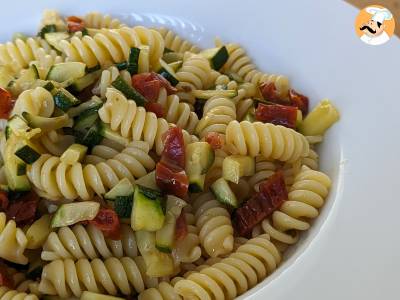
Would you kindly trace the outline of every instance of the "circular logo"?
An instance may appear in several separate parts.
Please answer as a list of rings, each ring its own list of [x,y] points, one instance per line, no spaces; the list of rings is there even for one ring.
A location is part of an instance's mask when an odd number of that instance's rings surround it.
[[[391,37],[394,33],[395,27],[395,22],[393,14],[386,8],[380,5],[371,5],[361,10],[356,19],[355,23],[355,27],[356,33],[361,40],[365,43],[369,45],[380,45],[386,43]]]

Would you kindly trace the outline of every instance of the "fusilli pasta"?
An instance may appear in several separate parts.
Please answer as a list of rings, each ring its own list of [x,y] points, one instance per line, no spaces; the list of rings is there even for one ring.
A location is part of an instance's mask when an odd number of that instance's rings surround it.
[[[165,43],[165,47],[175,52],[181,53],[185,53],[187,51],[194,53],[198,53],[200,50],[199,48],[188,41],[182,38],[172,31],[164,27],[160,27],[162,28],[154,29],[156,30],[160,33],[163,38]]]
[[[84,23],[86,27],[100,29],[105,28],[112,29],[116,29],[125,26],[119,19],[111,17],[110,15],[105,15],[99,12],[90,12],[83,17]]]
[[[5,213],[1,212],[0,215],[0,257],[15,263],[22,264],[28,263],[28,258],[24,254],[27,244],[27,239],[22,229],[18,228],[14,220],[7,221]]]

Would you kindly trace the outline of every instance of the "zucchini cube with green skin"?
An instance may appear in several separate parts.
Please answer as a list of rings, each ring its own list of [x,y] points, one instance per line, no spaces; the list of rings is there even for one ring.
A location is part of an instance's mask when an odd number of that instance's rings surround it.
[[[223,66],[227,61],[229,57],[229,54],[226,47],[222,46],[223,47],[217,48],[207,49],[199,53],[209,60],[212,68],[217,71],[223,67]]]
[[[86,154],[88,147],[78,144],[72,144],[67,150],[66,149],[60,158],[60,160],[63,162],[70,165],[74,164],[83,160],[83,159]]]
[[[83,202],[75,202],[61,205],[57,210],[54,215],[51,221],[51,228],[69,226],[77,223],[83,221],[93,220],[99,212],[100,207],[100,203],[92,201],[87,201]]]
[[[107,193],[104,196],[105,199],[112,202],[115,211],[119,217],[124,218],[130,218],[133,204],[134,188],[131,182],[126,178],[124,178],[115,186]]]
[[[124,79],[120,76],[119,76],[112,82],[112,86],[121,92],[127,99],[135,101],[138,106],[144,106],[147,101],[148,100],[144,97],[132,87],[127,84]]]
[[[49,117],[51,118],[44,117],[37,115],[31,114],[27,112],[23,112],[22,114],[23,118],[27,121],[28,125],[32,128],[40,128],[42,133],[48,132],[59,129],[68,125],[69,121],[69,120],[67,113],[57,117]]]
[[[160,192],[142,186],[136,185],[134,195],[134,200],[131,217],[131,227],[136,231],[140,230],[151,231],[156,231],[162,228],[165,218],[165,200]]]
[[[62,63],[54,64],[50,69],[47,75],[46,81],[47,80],[52,80],[56,82],[62,83],[68,81],[68,82],[75,79],[85,76],[86,70],[86,64],[85,64],[81,62],[66,62]]]
[[[55,104],[57,107],[64,111],[66,111],[70,108],[79,104],[81,102],[77,98],[65,89],[63,88],[59,88],[55,93],[53,96]]]
[[[173,70],[166,62],[161,59],[160,60],[160,67],[157,73],[159,74],[169,81],[172,86],[176,86],[179,82],[174,71]]]
[[[210,188],[217,200],[223,204],[236,208],[240,205],[235,195],[229,185],[227,181],[223,178],[220,178],[214,182],[211,186]]]
[[[244,176],[250,176],[254,175],[255,171],[255,158],[248,156],[236,155],[232,155],[227,157],[223,160],[222,172],[223,170],[223,179],[233,182],[237,184],[240,178]]]

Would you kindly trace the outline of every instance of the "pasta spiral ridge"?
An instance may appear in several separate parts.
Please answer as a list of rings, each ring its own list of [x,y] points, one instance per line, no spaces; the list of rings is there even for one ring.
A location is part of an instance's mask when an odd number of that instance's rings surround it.
[[[205,89],[210,85],[211,73],[212,72],[209,61],[201,55],[191,55],[188,51],[184,56],[184,60],[182,66],[176,73],[176,77],[179,81],[176,87],[179,89],[178,96],[183,100],[193,105],[195,101],[195,97],[191,93],[192,90],[199,89]]]
[[[164,147],[162,137],[169,127],[174,125],[170,125],[164,118],[159,118],[152,112],[148,112],[142,107],[137,106],[135,102],[126,98],[125,96],[115,89],[111,88],[108,88],[106,94],[106,102],[99,110],[100,119],[105,123],[110,125],[111,129],[118,132],[124,137],[126,137],[134,141],[144,141],[148,143],[151,149],[155,146],[157,154],[160,155]],[[190,135],[187,131],[183,130],[184,140],[187,143],[198,138]]]
[[[194,53],[196,53],[200,52],[200,48],[195,45],[194,45],[187,40],[182,38],[174,32],[164,27],[160,27],[162,28],[158,28],[154,29],[156,30],[160,33],[163,38],[165,43],[165,47],[175,52],[181,53],[185,53],[187,51]]]
[[[72,135],[65,135],[60,133],[56,131],[49,131],[51,132],[44,133],[40,135],[37,139],[44,148],[45,149],[52,155],[61,156],[68,147],[74,143],[75,139],[76,138]]]
[[[111,87],[114,80],[116,80],[118,76],[121,76],[127,84],[131,86],[132,85],[131,80],[131,76],[127,70],[118,70],[118,68],[114,66],[111,66],[111,67],[107,69],[102,71],[101,75],[95,87],[92,91],[94,94],[98,95],[102,98],[105,98],[106,92],[108,87]]]
[[[248,184],[253,187],[255,192],[259,192],[259,186],[262,181],[264,181],[274,174],[278,167],[279,167],[276,163],[266,159],[262,156],[258,155],[256,158],[255,170],[255,174],[251,176],[248,180]]]
[[[258,86],[263,83],[274,83],[281,97],[287,98],[289,87],[289,81],[287,77],[282,75],[269,74],[259,71],[246,54],[245,50],[237,44],[228,44],[227,48],[229,55],[228,61],[224,64],[223,70],[227,72],[231,72],[235,73],[241,77],[244,81],[253,83],[254,85]]]
[[[44,266],[41,279],[39,286],[39,290],[43,293],[51,295],[57,295],[63,298],[70,297],[72,293],[74,296],[79,297],[86,290],[91,292],[100,293],[104,290],[110,295],[115,295],[119,293],[126,295],[130,295],[136,292],[141,292],[147,287],[152,287],[157,286],[158,280],[154,278],[152,279],[147,277],[144,259],[140,256],[132,258],[126,257],[118,258],[112,257],[108,258],[103,261],[97,258],[92,260],[84,259],[80,259],[75,262],[70,259],[60,260],[56,260]]]
[[[149,170],[153,170],[155,166],[154,160],[143,150],[128,146],[121,152],[103,162],[98,163],[94,165],[90,164],[84,165],[77,163],[70,165],[60,161],[59,157],[46,154],[41,155],[39,159],[27,167],[27,175],[37,190],[47,194],[50,199],[58,200],[62,197],[73,200],[79,197],[84,200],[89,200],[93,196],[93,192],[101,196],[108,190],[115,186],[121,179],[128,178],[132,183],[137,178],[146,175]]]
[[[236,120],[236,108],[235,104],[231,99],[222,97],[215,96],[207,100],[204,106],[203,111],[203,116],[199,122],[197,126],[196,131],[201,138],[205,137],[208,133],[212,132],[216,132],[221,134],[225,134],[227,126],[231,121]]]
[[[4,286],[0,287],[0,300],[39,300],[39,298],[34,294],[28,294],[24,292],[19,292],[16,290],[12,290]]]
[[[272,214],[271,219],[265,219],[262,223],[263,230],[270,235],[272,239],[285,244],[294,244],[298,238],[297,231],[303,231],[309,229],[310,225],[306,220],[316,218],[319,214],[318,210],[324,203],[324,201],[328,194],[331,183],[330,178],[323,172],[312,170],[306,166],[302,166],[300,173],[296,177],[288,195],[288,201],[285,201],[279,209]],[[295,235],[292,234],[295,230]]]
[[[13,42],[8,42],[4,44],[0,44],[0,64],[3,65],[9,66],[16,72],[29,66],[30,62],[38,60],[40,61],[44,59],[47,55],[51,57],[55,61],[62,61],[62,58],[57,58],[59,57],[56,51],[52,49],[50,45],[44,40],[40,38],[30,38],[25,41],[21,39],[17,39]]]
[[[7,221],[6,213],[0,212],[0,257],[9,261],[19,264],[24,264],[28,263],[28,258],[24,254],[28,241],[22,229],[18,228],[14,220]]]
[[[234,240],[233,235],[233,228],[229,212],[217,201],[211,193],[203,193],[193,202],[193,208],[195,213],[196,225],[199,231],[199,237],[201,244],[208,256],[215,257],[225,255],[231,252],[233,248],[233,244]]]
[[[292,129],[278,125],[274,125],[270,123],[265,123],[257,122],[251,123],[247,121],[237,122],[239,121],[231,121],[226,128],[226,144],[230,151],[235,152],[241,155],[249,155],[254,157],[260,154],[269,159],[276,159],[282,161],[286,161],[293,162],[302,157],[306,157],[309,152],[309,144],[305,137],[301,134]]]
[[[191,110],[191,107],[187,103],[181,102],[177,95],[172,95],[168,96],[164,87],[160,91],[157,101],[164,108],[165,118],[168,122],[173,123],[178,127],[185,129],[188,133],[192,134],[197,126],[199,120],[197,114]]]
[[[101,258],[105,259],[111,257],[115,257],[120,258],[125,256],[134,257],[138,255],[138,251],[135,236],[131,227],[125,224],[121,224],[121,240],[113,240],[105,238],[101,230],[97,229],[94,225],[90,224],[85,227],[81,224],[77,224],[72,227],[61,227],[56,234],[56,232],[51,232],[43,246],[43,250],[41,254],[42,260],[49,261],[60,259],[70,259],[77,260],[83,258],[87,258],[92,259],[97,258]]]
[[[27,112],[31,114],[45,117],[49,117],[53,114],[55,106],[52,94],[48,91],[42,87],[35,87],[37,88],[27,90],[21,93],[17,99],[14,107],[11,114],[13,115],[17,114],[21,116],[23,112]]]
[[[102,28],[115,29],[126,26],[118,19],[113,17],[109,15],[105,15],[99,12],[93,12],[87,13],[83,18],[85,26],[89,28],[102,29]]]
[[[150,288],[145,290],[139,294],[138,299],[139,300],[180,300],[182,299],[176,292],[171,284],[167,282],[161,282],[158,286],[157,288]]]
[[[201,300],[209,300],[214,299],[219,300],[228,299],[232,299],[253,287],[276,269],[281,260],[280,253],[274,245],[269,239],[268,235],[263,235],[249,240],[244,244],[238,247],[236,251],[220,261],[210,266],[204,266],[199,268],[200,271],[192,272],[186,279],[180,280],[174,286],[175,291],[184,298],[188,298],[192,297]]]

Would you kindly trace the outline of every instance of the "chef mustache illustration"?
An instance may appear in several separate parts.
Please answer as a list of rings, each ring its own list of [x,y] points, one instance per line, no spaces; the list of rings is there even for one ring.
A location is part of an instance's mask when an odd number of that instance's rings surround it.
[[[366,24],[361,27],[360,28],[361,31],[367,30],[372,34],[376,34],[377,30],[375,30],[367,24]],[[383,25],[379,22],[376,22],[377,27],[379,28]]]

